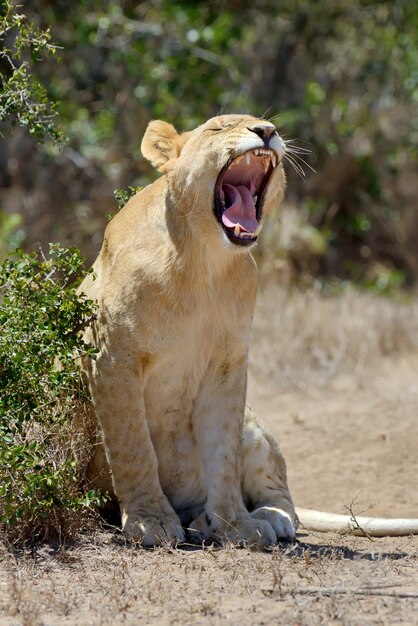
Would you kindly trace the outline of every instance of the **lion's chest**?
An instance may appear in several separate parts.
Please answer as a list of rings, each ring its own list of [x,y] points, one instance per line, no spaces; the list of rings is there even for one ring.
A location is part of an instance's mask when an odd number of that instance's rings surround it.
[[[226,356],[231,357],[233,351],[245,352],[247,338],[238,340],[235,328],[234,332],[225,324],[202,311],[194,320],[188,320],[176,325],[175,331],[169,332],[167,325],[159,341],[154,366],[147,379],[144,395],[147,419],[152,439],[158,458],[160,479],[163,489],[177,509],[186,506],[191,497],[195,502],[205,498],[202,460],[195,434],[195,409],[199,395],[203,392],[207,383],[212,380]]]

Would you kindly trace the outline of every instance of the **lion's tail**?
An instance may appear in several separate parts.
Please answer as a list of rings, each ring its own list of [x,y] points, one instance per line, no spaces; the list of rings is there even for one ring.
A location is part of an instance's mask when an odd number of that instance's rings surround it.
[[[418,519],[400,519],[378,518],[349,515],[345,515],[323,512],[296,507],[296,512],[300,522],[303,527],[308,530],[323,532],[336,532],[340,534],[353,534],[363,536],[379,537],[388,536],[397,536],[418,534]]]

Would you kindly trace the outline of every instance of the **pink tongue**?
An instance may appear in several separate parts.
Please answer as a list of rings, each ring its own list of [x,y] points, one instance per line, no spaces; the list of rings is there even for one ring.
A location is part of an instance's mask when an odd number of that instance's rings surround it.
[[[225,226],[229,228],[234,228],[238,223],[246,232],[254,233],[259,225],[256,216],[256,210],[252,196],[249,190],[246,186],[236,186],[224,184],[222,188],[228,201],[231,205],[222,213],[222,221]]]

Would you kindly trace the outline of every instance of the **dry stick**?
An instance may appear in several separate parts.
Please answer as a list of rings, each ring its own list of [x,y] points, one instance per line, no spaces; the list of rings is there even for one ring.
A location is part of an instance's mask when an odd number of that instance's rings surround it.
[[[380,589],[358,589],[343,587],[334,588],[332,587],[328,588],[314,587],[305,587],[297,589],[289,589],[286,591],[292,595],[324,595],[328,596],[337,595],[352,595],[350,594],[369,596],[384,596],[400,598],[418,598],[418,593],[412,592],[407,592],[387,591]]]

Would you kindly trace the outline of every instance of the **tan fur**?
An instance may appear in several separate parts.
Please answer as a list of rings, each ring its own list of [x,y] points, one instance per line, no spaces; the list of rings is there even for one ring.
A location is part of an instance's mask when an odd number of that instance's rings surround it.
[[[84,363],[103,436],[106,456],[99,450],[94,463],[97,482],[109,487],[106,457],[111,469],[112,487],[120,504],[124,531],[128,537],[152,545],[184,539],[185,524],[191,539],[198,541],[213,535],[239,542],[246,541],[266,545],[295,535],[295,513],[287,485],[285,463],[276,443],[249,409],[245,410],[247,355],[256,289],[256,268],[248,249],[230,243],[214,213],[214,189],[218,175],[230,158],[265,144],[251,129],[259,124],[273,126],[250,116],[219,116],[185,135],[178,135],[173,126],[161,121],[151,122],[142,142],[142,152],[164,175],[136,195],[108,225],[100,254],[94,265],[95,278],[88,276],[80,289],[99,304],[98,318],[86,337],[100,349],[96,359]],[[280,161],[271,178],[262,214],[281,200],[286,182]],[[283,143],[277,134],[271,144],[280,159],[283,155]]]

